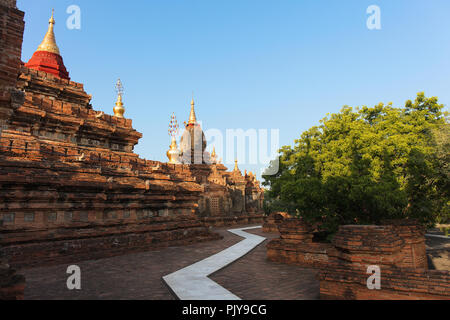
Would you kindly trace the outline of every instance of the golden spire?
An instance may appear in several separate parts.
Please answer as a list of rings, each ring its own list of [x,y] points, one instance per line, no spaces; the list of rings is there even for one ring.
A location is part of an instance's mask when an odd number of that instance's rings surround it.
[[[217,159],[217,155],[215,150],[215,146],[214,145],[213,150],[210,156],[211,162],[213,164],[217,164],[218,160]]]
[[[197,123],[195,111],[195,105],[194,98],[192,98],[191,105],[191,110],[188,124],[191,125],[189,124],[195,125]]]
[[[235,162],[235,166],[234,171],[240,171],[238,165],[238,161],[236,158]]]
[[[116,91],[118,95],[118,97],[115,105],[116,105],[113,109],[114,113],[114,117],[115,116],[119,118],[124,118],[124,115],[125,109],[123,106],[122,98],[123,94],[123,86],[120,79],[118,79],[118,80],[115,87],[116,87]]]
[[[48,30],[42,42],[39,46],[37,50],[38,51],[43,51],[53,53],[59,55],[60,55],[60,52],[58,47],[56,43],[54,31],[55,20],[54,17],[54,9],[52,9],[52,15],[49,21],[49,25]]]

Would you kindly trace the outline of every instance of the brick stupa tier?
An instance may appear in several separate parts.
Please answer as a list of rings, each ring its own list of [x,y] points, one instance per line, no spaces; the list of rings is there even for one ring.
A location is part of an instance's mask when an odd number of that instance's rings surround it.
[[[70,80],[69,74],[64,64],[63,59],[60,55],[54,53],[43,51],[36,51],[33,55],[31,59],[24,65],[28,68],[52,74],[60,78]]]

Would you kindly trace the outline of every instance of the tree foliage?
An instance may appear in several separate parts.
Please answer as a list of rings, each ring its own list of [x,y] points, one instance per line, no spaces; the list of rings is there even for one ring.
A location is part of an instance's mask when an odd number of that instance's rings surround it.
[[[264,185],[270,187],[267,193],[267,210],[271,211],[271,206],[276,205],[276,209],[283,208],[290,213],[299,215],[311,222],[319,222],[326,231],[334,232],[341,224],[376,224],[385,219],[414,218],[426,224],[449,219],[449,171],[448,167],[449,149],[449,125],[441,104],[436,97],[428,98],[420,92],[414,102],[408,100],[404,108],[396,108],[391,105],[378,104],[372,108],[366,106],[354,109],[345,105],[340,113],[328,115],[316,126],[303,133],[295,143],[295,147],[285,146],[280,150],[279,171],[274,176],[263,175]]]

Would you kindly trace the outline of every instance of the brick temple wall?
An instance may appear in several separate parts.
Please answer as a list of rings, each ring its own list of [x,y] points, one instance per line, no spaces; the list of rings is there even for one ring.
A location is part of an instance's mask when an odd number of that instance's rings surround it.
[[[161,248],[169,246],[178,246],[215,239],[219,239],[219,236],[213,236],[192,216],[179,216],[175,217],[156,217],[143,219],[138,222],[126,222],[120,221],[98,224],[86,224],[82,226],[67,228],[47,228],[43,230],[16,232],[4,241],[4,252],[9,258],[10,264],[17,268],[32,267],[65,263],[74,263],[78,261],[102,258],[123,254]]]
[[[18,94],[16,90],[17,77],[21,63],[22,40],[25,25],[23,12],[16,9],[16,0],[0,1],[0,72],[0,134],[4,126],[6,120],[12,112],[11,100]]]
[[[59,78],[53,75],[23,67],[20,59],[24,24],[23,19],[24,13],[15,8],[15,0],[0,3],[1,46],[0,67],[0,184],[0,217],[4,222],[0,229],[0,245],[12,266],[20,267],[70,262],[82,259],[92,259],[139,250],[144,250],[172,245],[181,245],[218,238],[217,234],[211,232],[195,214],[202,191],[189,167],[184,165],[170,165],[141,158],[132,151],[143,135],[132,128],[132,120],[114,117],[94,110],[90,102],[92,97],[85,92],[83,84]]]
[[[1,39],[0,46],[2,54],[0,56],[0,68],[2,71],[0,75],[0,99],[3,100],[9,101],[11,91],[15,89],[17,79],[18,71],[21,65],[21,61],[22,41],[25,23],[24,20],[24,13],[16,9],[16,0],[12,0],[7,2],[0,2],[0,35]]]
[[[333,241],[333,248],[328,251],[329,260],[326,266],[319,272],[321,299],[362,299],[366,300],[397,299],[408,300],[439,299],[450,300],[450,271],[428,271],[422,262],[426,253],[416,249],[422,241],[418,239],[412,241],[411,237],[419,237],[421,228],[407,222],[405,223],[382,226],[342,226]],[[367,280],[373,274],[367,274],[368,266],[378,266],[380,270],[381,289],[370,290],[367,285]],[[412,242],[416,246],[411,246]]]
[[[0,205],[0,218],[4,219],[0,241],[12,264],[18,267],[58,263],[69,260],[98,258],[138,250],[143,250],[171,245],[183,245],[198,241],[217,239],[217,235],[208,231],[204,224],[194,213],[201,190],[200,186],[188,178],[182,168],[171,171],[170,167],[164,164],[154,167],[126,167],[123,162],[119,169],[97,164],[55,161],[29,161],[21,155],[2,155],[0,159],[0,195],[4,201]]]
[[[24,13],[16,9],[16,0],[2,0],[0,3],[0,97],[0,137],[5,127],[7,120],[13,112],[13,108],[16,100],[22,98],[20,92],[16,91],[17,77],[21,64],[21,59],[22,41],[24,29]],[[25,286],[25,278],[17,273],[10,265],[1,245],[0,246],[0,300],[16,300],[23,299]],[[2,217],[0,217],[0,229],[2,228],[3,222]]]

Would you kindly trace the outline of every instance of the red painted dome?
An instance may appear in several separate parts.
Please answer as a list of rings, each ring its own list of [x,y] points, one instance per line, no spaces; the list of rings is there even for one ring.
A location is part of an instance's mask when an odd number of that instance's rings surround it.
[[[64,64],[61,56],[57,54],[51,52],[41,51],[36,51],[33,55],[31,59],[24,65],[31,69],[42,71],[52,74],[63,79],[70,80],[69,74]]]
[[[28,68],[49,73],[61,78],[64,79],[70,80],[69,74],[66,69],[58,47],[56,43],[54,32],[54,26],[55,22],[52,12],[52,16],[49,21],[49,25],[48,30],[42,42],[39,46],[37,50],[33,55],[31,59],[24,65]]]

